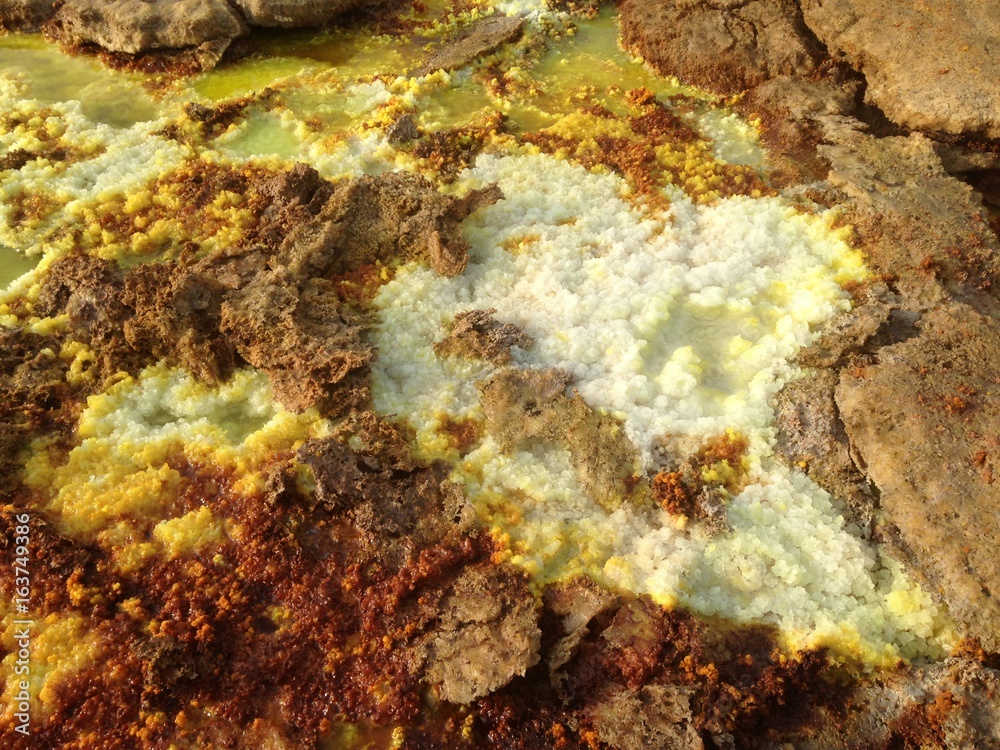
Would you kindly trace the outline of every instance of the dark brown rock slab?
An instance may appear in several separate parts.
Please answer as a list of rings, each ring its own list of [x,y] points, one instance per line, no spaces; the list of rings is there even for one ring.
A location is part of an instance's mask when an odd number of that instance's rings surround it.
[[[1000,139],[1000,56],[996,41],[1000,36],[1000,14],[994,0],[951,0],[935,3],[913,0],[801,0],[805,21],[832,53],[841,54],[868,79],[867,100],[881,108],[892,121],[911,129]]]
[[[894,543],[905,560],[920,573],[931,591],[948,605],[951,615],[989,651],[1000,651],[1000,559],[996,554],[1000,537],[1000,324],[966,305],[951,304],[924,314],[920,324],[920,335],[879,350],[877,364],[843,369],[835,396],[856,463],[879,489],[881,507],[899,535]]]
[[[309,279],[301,283],[290,281],[280,273],[260,275],[244,287],[228,295],[220,308],[220,330],[244,360],[267,373],[277,400],[291,410],[300,411],[313,406],[335,411],[357,405],[350,394],[353,381],[366,378],[373,353],[361,340],[361,326],[343,313],[340,302],[331,284],[320,279]]]
[[[427,60],[413,75],[422,76],[438,70],[452,71],[461,68],[479,58],[496,51],[502,46],[518,39],[523,32],[524,20],[519,17],[497,16],[478,21],[463,29],[453,38],[446,40],[433,50]]]
[[[461,198],[443,195],[423,176],[401,173],[389,173],[377,176],[364,176],[340,183],[315,218],[291,229],[281,246],[279,261],[297,275],[338,274],[365,265],[403,260],[424,260],[437,272],[450,277],[462,273],[468,261],[468,245],[462,236],[461,222],[477,209],[501,199],[503,195],[496,186],[473,191]]]
[[[625,0],[620,4],[622,44],[629,50],[641,56],[661,74],[671,76],[721,94],[732,94],[757,86],[774,77],[785,75],[807,75],[815,69],[821,57],[821,51],[804,24],[798,4],[795,0]]]

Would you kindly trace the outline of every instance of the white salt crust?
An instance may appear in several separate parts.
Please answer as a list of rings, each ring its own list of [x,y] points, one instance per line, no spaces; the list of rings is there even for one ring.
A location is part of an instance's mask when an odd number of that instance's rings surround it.
[[[420,265],[409,266],[383,287],[376,300],[382,322],[372,340],[381,353],[373,371],[376,409],[405,419],[416,428],[420,448],[428,455],[447,454],[449,444],[440,431],[442,419],[482,418],[475,382],[493,371],[485,362],[436,356],[432,348],[461,310],[496,308],[496,318],[522,327],[534,343],[512,352],[518,367],[562,367],[574,375],[573,387],[592,405],[619,416],[648,469],[655,469],[657,445],[678,450],[731,429],[748,436],[752,483],[729,503],[730,533],[710,538],[695,525],[685,532],[665,511],[623,508],[609,514],[580,488],[565,448],[545,444],[506,457],[488,437],[455,470],[497,535],[508,541],[513,558],[541,582],[579,573],[705,614],[777,624],[794,646],[826,644],[869,660],[890,661],[899,656],[939,655],[953,634],[931,601],[845,521],[837,504],[808,478],[779,464],[771,456],[774,414],[768,399],[795,373],[788,363],[819,325],[849,305],[840,283],[864,277],[860,259],[830,227],[831,216],[805,215],[778,199],[734,198],[699,207],[678,194],[669,215],[652,215],[624,199],[624,182],[545,155],[483,156],[466,176],[470,185],[497,182],[506,198],[467,220],[471,261],[465,273],[449,280]]]

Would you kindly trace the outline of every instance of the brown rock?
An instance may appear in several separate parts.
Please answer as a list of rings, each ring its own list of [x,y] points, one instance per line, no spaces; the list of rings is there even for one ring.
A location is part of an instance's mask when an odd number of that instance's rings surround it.
[[[803,468],[814,481],[837,498],[845,500],[863,519],[868,520],[874,510],[874,502],[864,477],[853,463],[850,454],[850,445],[834,400],[835,389],[838,382],[837,372],[830,370],[809,370],[800,378],[786,385],[775,397],[776,429],[775,453],[790,465]]]
[[[467,262],[467,244],[462,237],[460,223],[478,208],[500,200],[503,196],[496,187],[473,191],[462,199],[442,195],[422,176],[402,173],[388,173],[380,176],[365,176],[339,184],[316,218],[293,229],[282,245],[279,262],[288,266],[293,274],[343,273],[358,266],[393,260],[425,260],[442,275],[454,276],[463,271]]]
[[[502,46],[519,38],[523,32],[524,20],[519,17],[496,16],[478,21],[463,29],[453,38],[447,40],[434,49],[424,64],[412,75],[420,77],[440,69],[450,71],[463,67],[478,58],[496,51]]]
[[[124,301],[125,284],[123,276],[114,262],[79,254],[72,254],[63,257],[52,264],[45,279],[33,312],[40,317],[68,314],[71,328],[76,336],[95,350],[102,375],[110,375],[120,370],[133,373],[155,360],[135,350],[127,341],[123,329],[124,323],[133,313]]]
[[[762,84],[750,91],[736,105],[737,110],[749,118],[759,118],[763,139],[768,148],[768,159],[772,180],[780,185],[784,185],[825,180],[831,165],[817,150],[817,145],[823,141],[826,130],[824,123],[827,118],[848,117],[853,114],[858,87],[856,82],[831,79],[811,80],[788,76],[780,76]]]
[[[464,569],[444,602],[440,627],[428,641],[425,679],[436,687],[442,700],[456,703],[468,703],[503,686],[538,662],[541,635],[536,604],[523,576],[504,567],[483,564]]]
[[[221,307],[220,329],[243,359],[267,373],[276,399],[288,408],[299,412],[314,405],[333,413],[339,413],[366,400],[366,392],[354,376],[366,376],[373,352],[362,343],[360,322],[345,317],[333,285],[320,279],[310,279],[299,285],[282,274],[272,273],[260,275],[244,287],[227,295]]]
[[[293,28],[298,27],[323,26],[340,14],[363,5],[374,5],[380,0],[235,0],[235,5],[244,15],[249,23],[256,26]]]
[[[701,750],[704,744],[695,728],[690,705],[691,688],[672,685],[648,685],[637,691],[623,690],[613,693],[589,709],[589,715],[601,740],[617,750],[641,750],[645,748],[670,748],[674,750]]]
[[[55,12],[56,0],[0,0],[0,30],[23,32],[37,31]]]
[[[220,280],[212,275],[177,267],[173,264],[149,264],[130,269],[125,280],[124,303],[135,313],[123,321],[124,336],[133,349],[149,353],[156,359],[165,359],[169,364],[183,367],[206,382],[215,383],[227,380],[237,362],[233,345],[219,333],[222,297],[227,289]]]
[[[909,563],[922,573],[931,590],[948,605],[952,616],[991,651],[1000,651],[1000,561],[995,553],[1000,541],[1000,518],[996,511],[1000,490],[1000,424],[1000,324],[965,305],[953,304],[923,315],[920,336],[879,350],[877,365],[843,370],[835,396],[856,461],[880,490],[881,507],[898,532],[897,549]]]
[[[881,673],[861,681],[850,696],[849,709],[841,715],[825,716],[818,731],[796,739],[794,745],[797,750],[852,750],[859,747],[874,748],[914,747],[953,750],[1000,747],[1000,709],[996,700],[1000,685],[1000,676],[996,671],[968,658],[961,657],[925,667]],[[780,748],[782,743],[766,746]]]
[[[72,46],[95,44],[109,51],[134,55],[159,50],[179,51],[197,48],[214,64],[231,41],[247,31],[241,16],[224,0],[65,0],[46,27],[62,43]]]
[[[943,3],[928,3],[921,0],[802,0],[802,11],[807,24],[831,52],[841,54],[868,78],[867,99],[882,109],[892,121],[913,129],[1000,139],[1000,61],[994,44],[1000,35],[1000,17],[994,0],[953,0]]]
[[[434,344],[434,351],[440,356],[460,356],[470,358],[480,358],[499,366],[510,364],[511,360],[510,350],[513,345],[523,348],[530,346],[531,340],[520,328],[512,324],[501,324],[493,317],[496,309],[467,311],[456,315],[453,328],[446,338]]]
[[[580,645],[589,634],[589,624],[598,615],[611,610],[619,604],[618,597],[603,589],[588,578],[583,578],[571,582],[553,585],[544,591],[545,608],[558,618],[561,626],[560,636],[547,655],[551,683],[561,697],[568,698],[568,693],[565,687],[566,675],[560,670],[572,659]]]
[[[722,94],[732,94],[761,84],[768,79],[783,75],[805,75],[815,70],[821,52],[806,28],[796,0],[624,0],[620,5],[623,46],[641,56],[659,72]]]
[[[569,396],[565,393],[569,378],[567,373],[555,369],[524,370],[508,367],[477,384],[484,411],[487,429],[504,451],[512,451],[533,440],[563,442],[571,452],[580,482],[593,499],[608,510],[613,510],[627,500],[633,499],[640,480],[636,473],[638,457],[636,450],[618,422],[612,416],[593,411],[579,395]]]
[[[873,138],[850,127],[828,128],[827,136],[831,144],[819,148],[832,165],[829,182],[840,191],[846,221],[854,226],[871,267],[898,280],[896,286],[909,304],[920,307],[936,304],[943,291],[963,299],[995,297],[1000,286],[1000,242],[990,228],[980,197],[967,185],[946,173],[931,141],[923,136]]]

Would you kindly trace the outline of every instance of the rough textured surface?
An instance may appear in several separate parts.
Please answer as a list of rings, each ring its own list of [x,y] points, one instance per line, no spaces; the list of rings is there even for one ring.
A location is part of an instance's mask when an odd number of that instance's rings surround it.
[[[362,5],[376,4],[379,0],[235,0],[235,4],[243,13],[250,24],[258,26],[275,27],[287,27],[322,26],[338,15]]]
[[[1000,674],[966,656],[949,659],[942,664],[923,669],[898,671],[876,676],[862,683],[852,696],[842,716],[829,716],[830,720],[819,733],[797,738],[793,745],[798,750],[846,750],[860,747],[883,748],[905,747],[962,750],[969,748],[994,748],[1000,746],[1000,708],[996,700],[1000,685]],[[778,743],[766,747],[788,747]]]
[[[815,69],[821,52],[803,23],[796,0],[624,0],[620,5],[623,45],[634,53],[642,56],[659,72],[722,94],[731,94],[759,85],[768,79],[783,75],[807,74]]]
[[[482,56],[492,53],[502,46],[519,38],[523,32],[524,20],[519,17],[498,16],[481,20],[462,30],[452,39],[447,40],[434,49],[424,64],[413,74],[417,76],[426,75],[436,70],[451,71],[462,67]]]
[[[135,54],[158,50],[180,50],[188,48],[198,48],[217,60],[231,40],[243,34],[246,28],[242,18],[224,0],[94,0],[67,0],[51,20],[48,28],[62,43],[69,45],[95,44],[111,52]]]
[[[897,279],[897,290],[914,305],[934,305],[943,291],[964,299],[995,296],[1000,288],[1000,243],[991,229],[980,198],[969,186],[946,173],[932,143],[925,136],[875,138],[849,127],[828,130],[827,136],[833,145],[819,147],[833,167],[828,180],[839,192],[846,209],[846,221],[855,227],[859,242],[874,269]]]
[[[359,266],[401,260],[425,259],[437,272],[450,276],[462,273],[468,260],[467,244],[462,237],[460,223],[477,208],[497,201],[503,196],[496,187],[473,191],[463,198],[444,196],[424,177],[403,173],[389,173],[379,176],[363,176],[340,184],[315,219],[292,229],[281,247],[280,262],[296,275],[311,275],[319,272],[340,273]]]
[[[617,420],[611,416],[594,411],[579,395],[566,396],[569,375],[559,370],[521,370],[510,367],[477,384],[484,410],[487,429],[503,450],[510,451],[532,440],[543,440],[563,443],[571,452],[580,482],[595,501],[611,511],[632,497],[640,479],[634,473],[637,462],[636,450]]]
[[[827,118],[848,117],[855,111],[855,100],[859,86],[856,82],[833,79],[808,80],[790,76],[780,76],[764,83],[750,91],[736,105],[737,110],[749,118],[760,119],[763,140],[768,149],[767,155],[772,179],[776,184],[785,185],[824,180],[829,172],[831,164],[817,150],[817,145],[823,141],[826,130],[824,123]]]
[[[444,604],[441,627],[428,645],[426,680],[436,687],[442,699],[456,703],[468,703],[503,686],[538,662],[541,632],[538,627],[538,615],[534,599],[521,576],[508,570],[482,566],[467,569],[455,583]]]
[[[493,316],[497,310],[490,310],[474,310],[458,314],[451,332],[443,339],[434,345],[434,351],[440,356],[458,356],[484,359],[496,365],[505,365],[511,362],[511,346],[526,348],[532,341],[520,328],[511,324],[500,324]]]
[[[67,313],[72,330],[95,351],[102,374],[110,375],[120,370],[135,372],[142,366],[151,362],[150,358],[138,352],[126,341],[123,325],[133,312],[125,301],[125,283],[116,263],[88,256],[71,254],[57,260],[52,266],[43,284],[34,312],[42,317]]]
[[[694,727],[690,706],[689,689],[672,685],[650,685],[638,691],[625,690],[614,693],[590,709],[590,715],[601,740],[620,750],[640,750],[644,748],[667,747],[679,750],[700,750],[705,746]]]
[[[995,552],[1000,542],[1000,517],[997,513],[997,499],[1000,494],[1000,404],[1000,325],[967,306],[954,304],[925,314],[920,323],[921,335],[879,351],[877,364],[843,370],[836,398],[857,462],[881,490],[881,505],[899,532],[899,545],[908,562],[922,572],[934,592],[946,602],[952,615],[990,651],[1000,651],[1000,563]]]
[[[354,373],[367,371],[373,353],[361,340],[361,325],[343,313],[340,302],[330,283],[315,279],[292,284],[279,274],[263,274],[245,287],[227,296],[221,307],[220,328],[243,359],[268,373],[276,399],[288,408],[298,411],[317,405],[332,413],[339,413],[346,407],[359,405],[339,387]]]
[[[874,502],[864,477],[856,468],[850,456],[850,444],[841,422],[834,398],[838,377],[835,371],[826,369],[807,371],[801,378],[790,383],[777,394],[775,409],[777,428],[775,452],[790,465],[802,469],[815,481],[834,496],[847,501],[862,518],[869,519],[874,510]]]
[[[0,0],[0,29],[10,31],[37,31],[55,12],[56,0]]]
[[[805,21],[832,52],[841,54],[868,79],[867,98],[882,109],[890,119],[909,128],[995,138],[1000,137],[1000,59],[995,42],[1000,36],[1000,17],[994,0],[951,0],[934,4],[920,0],[887,0],[879,3],[868,0],[801,0]]]

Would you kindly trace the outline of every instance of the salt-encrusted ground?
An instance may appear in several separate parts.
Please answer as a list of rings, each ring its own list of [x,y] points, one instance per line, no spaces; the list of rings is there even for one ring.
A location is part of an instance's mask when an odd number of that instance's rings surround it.
[[[958,694],[978,712],[993,674],[948,610],[905,543],[884,549],[885,522],[873,500],[837,496],[819,455],[790,455],[788,418],[775,422],[776,395],[818,358],[870,357],[892,315],[884,281],[866,268],[829,184],[779,192],[789,173],[760,142],[756,128],[709,94],[658,78],[617,49],[614,16],[524,2],[431,4],[318,36],[258,36],[259,53],[195,78],[111,73],[25,36],[0,39],[1,251],[16,262],[5,280],[0,465],[16,479],[5,492],[4,522],[30,512],[38,568],[33,712],[43,746],[59,746],[97,731],[113,745],[274,746],[763,746],[787,740],[832,744],[827,727],[841,723],[888,746],[904,737],[966,737],[970,713],[923,714],[923,695]],[[796,121],[804,134],[845,124],[822,103]],[[525,18],[500,31],[461,32],[494,11]],[[794,154],[767,110],[764,142]],[[951,653],[962,667],[927,669]],[[851,376],[863,380],[867,359],[852,361]],[[858,191],[847,187],[847,209],[858,213]],[[860,719],[842,713],[849,695]],[[905,665],[892,680],[879,668]]]

